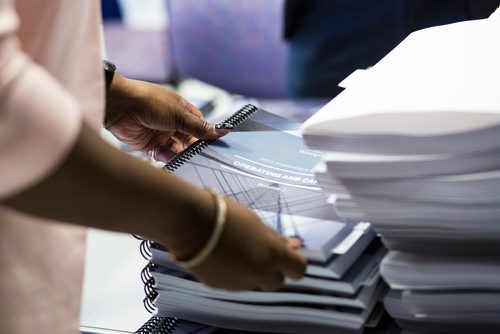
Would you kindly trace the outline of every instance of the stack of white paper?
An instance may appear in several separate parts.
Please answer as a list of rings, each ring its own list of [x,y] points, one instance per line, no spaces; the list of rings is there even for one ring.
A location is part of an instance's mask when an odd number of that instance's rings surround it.
[[[339,215],[347,219],[371,222],[390,251],[381,267],[382,275],[393,289],[398,289],[386,299],[388,309],[404,328],[418,332],[463,333],[500,332],[500,322],[497,318],[500,302],[499,264],[500,252],[500,16],[487,19],[464,22],[426,29],[413,33],[374,67],[346,80],[344,91],[303,124],[302,131],[306,143],[310,148],[325,151],[322,161],[315,168],[315,176],[322,188],[330,194]]]

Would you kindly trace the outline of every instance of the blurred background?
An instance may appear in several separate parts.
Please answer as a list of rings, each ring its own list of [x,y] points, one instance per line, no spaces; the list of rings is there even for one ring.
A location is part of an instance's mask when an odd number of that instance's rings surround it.
[[[195,78],[233,93],[254,97],[277,98],[287,96],[285,87],[287,46],[281,35],[283,16],[283,1],[255,0],[251,1],[189,0],[103,0],[104,29],[107,57],[115,63],[120,71],[127,76],[155,82],[177,84],[188,78]]]
[[[299,100],[287,100],[286,73],[288,46],[282,36],[284,0],[227,1],[223,0],[103,0],[104,36],[108,59],[115,63],[119,71],[128,77],[166,84],[176,89],[188,100],[202,109],[206,116],[212,116],[216,121],[245,103],[251,103],[302,121],[326,102],[325,98],[307,98]]]
[[[104,23],[104,37],[108,60],[116,64],[119,72],[128,77],[166,84],[178,90],[186,98],[206,112],[217,107],[228,99],[252,98],[251,102],[271,111],[300,120],[305,119],[343,90],[337,85],[355,70],[368,68],[376,63],[413,31],[432,26],[473,19],[487,18],[500,4],[500,0],[380,0],[375,4],[368,0],[110,0],[101,0]]]

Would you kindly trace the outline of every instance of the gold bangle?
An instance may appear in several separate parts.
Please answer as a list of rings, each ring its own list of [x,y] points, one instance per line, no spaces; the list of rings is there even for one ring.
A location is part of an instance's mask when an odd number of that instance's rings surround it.
[[[211,235],[209,239],[202,249],[190,259],[185,261],[177,261],[177,263],[187,269],[195,267],[199,265],[203,262],[208,258],[215,248],[221,237],[224,226],[226,222],[227,210],[227,204],[224,198],[224,196],[214,190],[208,189],[212,195],[215,201],[216,211],[215,225]]]

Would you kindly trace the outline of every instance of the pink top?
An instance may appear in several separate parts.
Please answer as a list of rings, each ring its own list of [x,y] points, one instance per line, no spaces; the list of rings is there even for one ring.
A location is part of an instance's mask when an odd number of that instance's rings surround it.
[[[81,124],[82,116],[97,127],[103,118],[104,88],[100,44],[100,20],[99,1],[49,0],[40,1],[20,0],[0,0],[0,200],[31,186],[43,178],[59,165],[74,144]],[[78,333],[80,297],[82,280],[85,233],[84,228],[49,222],[42,223],[33,217],[29,217],[0,206],[0,325],[0,333],[59,333]]]

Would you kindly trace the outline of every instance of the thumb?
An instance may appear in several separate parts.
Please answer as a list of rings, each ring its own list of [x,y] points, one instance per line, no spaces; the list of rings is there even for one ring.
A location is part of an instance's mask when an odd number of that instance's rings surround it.
[[[201,139],[216,139],[228,133],[229,133],[229,129],[216,129],[214,124],[207,121],[201,118],[189,113],[181,113],[181,117],[179,117],[176,126],[176,130],[195,137]]]
[[[298,253],[298,252],[287,249],[285,256],[283,256],[281,266],[281,272],[286,276],[296,280],[302,278],[305,274],[307,262],[306,258]]]

